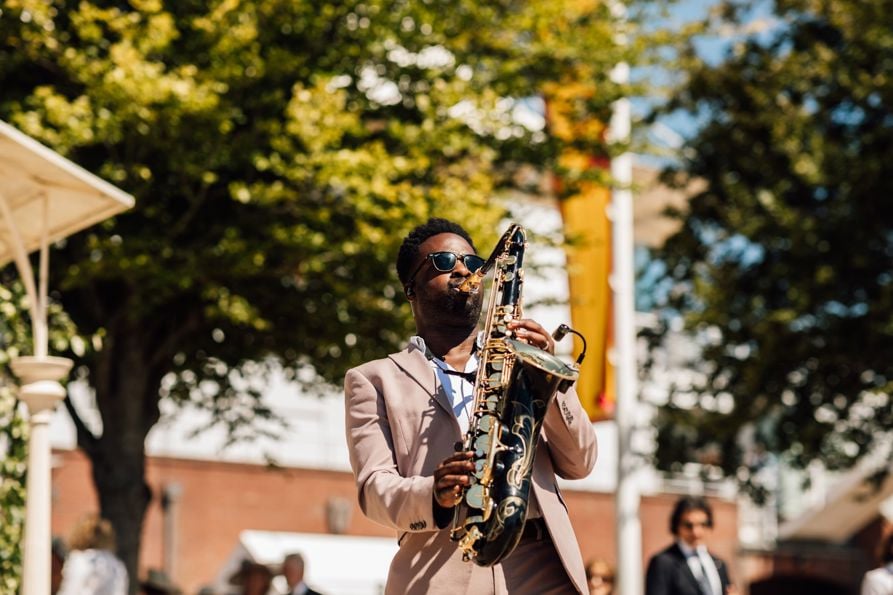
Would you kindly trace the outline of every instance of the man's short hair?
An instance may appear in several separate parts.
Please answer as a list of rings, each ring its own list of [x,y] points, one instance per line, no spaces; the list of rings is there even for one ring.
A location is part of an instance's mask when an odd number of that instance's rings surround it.
[[[404,287],[409,279],[410,269],[418,256],[419,246],[430,237],[443,233],[451,233],[459,236],[466,240],[474,250],[474,244],[468,233],[458,224],[442,218],[430,218],[427,222],[416,227],[405,237],[399,250],[396,263],[397,274]]]
[[[75,526],[69,541],[69,546],[71,550],[97,549],[111,551],[116,551],[116,535],[115,530],[110,521],[95,513],[89,513],[82,517]]]
[[[289,553],[284,557],[283,564],[292,562],[296,562],[299,566],[303,568],[305,564],[303,556],[299,553]]]
[[[707,517],[707,527],[713,528],[713,514],[712,509],[708,502],[704,498],[695,496],[682,496],[676,503],[670,519],[670,530],[673,535],[677,535],[683,514],[684,515],[689,512],[699,510],[705,513]]]

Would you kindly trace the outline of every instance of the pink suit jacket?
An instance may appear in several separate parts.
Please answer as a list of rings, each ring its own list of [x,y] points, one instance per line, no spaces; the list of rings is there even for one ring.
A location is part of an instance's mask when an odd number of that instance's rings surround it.
[[[438,464],[453,453],[455,443],[463,438],[457,420],[429,362],[420,350],[410,347],[403,351],[349,370],[345,377],[346,433],[352,468],[357,482],[359,505],[368,518],[398,531],[399,550],[391,564],[386,593],[472,593],[478,590],[471,585],[486,571],[469,562],[463,562],[457,547],[449,538],[449,527],[438,530],[433,517],[433,472]],[[556,549],[567,572],[580,593],[588,593],[583,562],[576,538],[556,482],[556,474],[569,480],[588,476],[595,464],[597,449],[595,431],[572,388],[567,394],[557,394],[546,415],[532,475],[533,492]]]

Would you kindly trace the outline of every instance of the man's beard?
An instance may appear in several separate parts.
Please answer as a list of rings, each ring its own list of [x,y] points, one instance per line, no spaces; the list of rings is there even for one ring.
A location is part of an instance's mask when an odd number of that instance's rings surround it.
[[[483,291],[472,293],[461,292],[453,289],[435,299],[434,304],[441,313],[443,322],[448,322],[454,325],[460,321],[470,329],[476,327],[479,321],[482,308],[483,296]]]

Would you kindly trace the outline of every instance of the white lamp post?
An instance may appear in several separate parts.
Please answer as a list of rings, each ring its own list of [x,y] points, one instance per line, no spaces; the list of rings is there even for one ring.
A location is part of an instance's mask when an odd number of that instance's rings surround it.
[[[66,377],[73,364],[70,359],[48,356],[47,302],[48,250],[49,243],[59,240],[133,206],[134,198],[100,179],[0,120],[0,267],[14,260],[27,294],[34,341],[34,355],[18,357],[11,362],[12,371],[21,381],[20,397],[29,410],[29,435],[22,595],[47,595],[50,590],[51,546],[51,479],[49,421],[55,408],[66,394],[60,380]],[[39,277],[37,286],[28,253],[40,249]]]
[[[643,592],[641,523],[639,517],[640,496],[638,482],[635,472],[636,460],[632,447],[637,395],[634,253],[632,176],[633,154],[627,151],[612,159],[611,170],[614,181],[612,196],[612,238],[615,344],[616,392],[616,419],[618,439],[618,477],[615,495],[617,550],[617,592],[621,595],[637,595]],[[628,144],[631,134],[631,102],[626,96],[614,102],[610,128],[611,140]],[[612,81],[622,85],[629,84],[630,65],[621,61],[611,72]],[[610,6],[614,16],[621,25],[625,24],[627,17],[625,4],[613,1]],[[629,43],[622,26],[616,39],[622,47]]]

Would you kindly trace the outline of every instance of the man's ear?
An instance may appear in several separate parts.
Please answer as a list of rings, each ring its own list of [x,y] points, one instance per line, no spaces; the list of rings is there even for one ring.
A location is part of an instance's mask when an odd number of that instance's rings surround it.
[[[414,289],[410,286],[405,286],[404,288],[405,294],[407,298],[411,299],[415,296]]]

